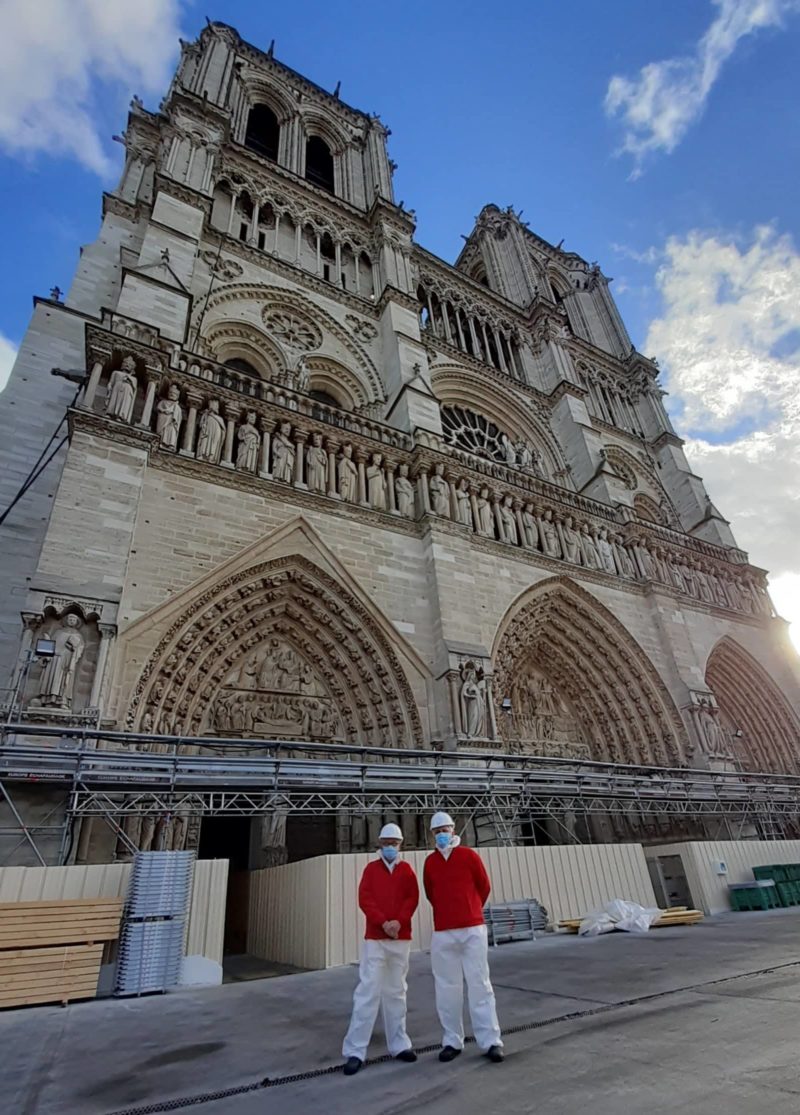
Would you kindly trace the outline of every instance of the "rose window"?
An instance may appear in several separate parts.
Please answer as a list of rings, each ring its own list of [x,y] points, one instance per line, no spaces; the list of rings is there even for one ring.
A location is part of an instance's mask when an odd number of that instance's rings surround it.
[[[491,460],[506,463],[508,459],[505,445],[510,439],[492,422],[482,415],[460,406],[442,406],[441,411],[443,433],[446,442],[466,451]]]
[[[318,348],[321,342],[321,337],[311,324],[299,317],[288,312],[275,310],[264,314],[264,323],[267,329],[287,350],[305,352]]]

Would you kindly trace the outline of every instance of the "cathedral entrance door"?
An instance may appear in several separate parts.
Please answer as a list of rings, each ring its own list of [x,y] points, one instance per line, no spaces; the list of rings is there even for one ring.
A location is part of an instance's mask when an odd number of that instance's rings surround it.
[[[247,952],[248,917],[249,913],[249,878],[251,834],[252,819],[244,817],[207,817],[202,820],[198,856],[202,859],[227,859],[229,863],[223,948],[224,955],[240,955]]]

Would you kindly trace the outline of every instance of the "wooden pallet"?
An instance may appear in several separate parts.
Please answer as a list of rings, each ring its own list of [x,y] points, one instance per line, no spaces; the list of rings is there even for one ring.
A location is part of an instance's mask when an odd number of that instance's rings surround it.
[[[78,999],[93,998],[96,993],[105,942],[115,940],[119,935],[123,903],[122,898],[104,899],[49,900],[36,902],[0,903],[0,1009],[49,1002],[65,1003]]]
[[[651,924],[651,928],[661,928],[674,926],[694,925],[703,920],[704,915],[701,911],[689,909],[685,907],[674,907],[666,911],[655,921]],[[577,934],[584,918],[575,918],[571,919],[565,919],[559,922],[559,928],[563,929],[570,933]]]

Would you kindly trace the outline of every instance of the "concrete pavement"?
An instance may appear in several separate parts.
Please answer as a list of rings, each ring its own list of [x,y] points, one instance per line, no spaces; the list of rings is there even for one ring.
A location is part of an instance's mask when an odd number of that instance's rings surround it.
[[[314,1074],[337,1063],[356,973],[352,967],[136,1000],[108,1001],[0,1013],[2,1111],[14,1115],[105,1115],[143,1106],[156,1112],[171,1100],[209,1095],[208,1100],[190,1108],[204,1115],[247,1115],[251,1113],[352,1115],[353,1105],[374,1115],[403,1115],[435,1109],[437,1115],[457,1115],[496,1110],[568,1112],[614,1115],[624,1111],[668,1112],[691,1109],[694,1115],[800,1111],[800,1071],[796,1067],[800,1025],[800,910],[724,916],[691,928],[656,930],[641,938],[618,934],[593,940],[553,937],[492,950],[491,960],[501,1023],[508,1033],[506,1064],[492,1067],[471,1046],[451,1065],[440,1065],[434,1053],[423,1055],[417,1064],[371,1064],[350,1080],[336,1072],[283,1083],[294,1074]],[[415,956],[409,980],[409,1032],[419,1048],[439,1043],[428,956]],[[378,1034],[369,1052],[377,1057],[386,1051]],[[269,1088],[255,1088],[265,1077],[274,1082]]]

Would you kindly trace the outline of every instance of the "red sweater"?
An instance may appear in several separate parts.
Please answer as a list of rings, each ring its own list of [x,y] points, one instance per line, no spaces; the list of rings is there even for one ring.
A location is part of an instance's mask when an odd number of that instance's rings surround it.
[[[451,850],[447,859],[437,850],[427,857],[424,864],[423,879],[425,892],[433,908],[434,928],[438,931],[463,928],[484,924],[483,907],[490,893],[491,887],[488,875],[481,859],[475,851],[467,847],[457,846]]]
[[[400,923],[399,940],[411,940],[411,919],[418,906],[419,894],[417,879],[412,867],[404,861],[397,862],[392,870],[380,858],[370,862],[364,870],[359,887],[359,905],[366,917],[365,939],[390,939],[382,927],[384,922],[396,920]]]

